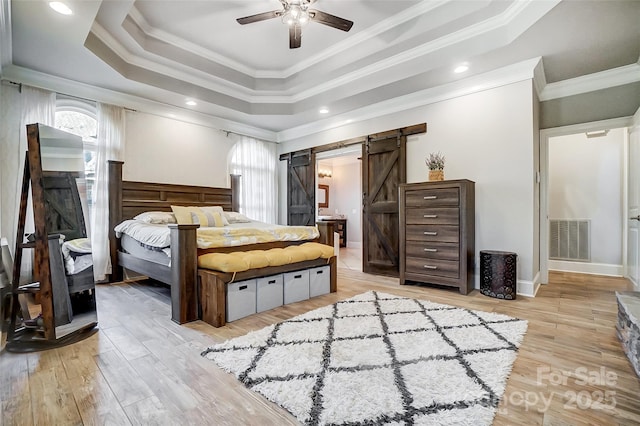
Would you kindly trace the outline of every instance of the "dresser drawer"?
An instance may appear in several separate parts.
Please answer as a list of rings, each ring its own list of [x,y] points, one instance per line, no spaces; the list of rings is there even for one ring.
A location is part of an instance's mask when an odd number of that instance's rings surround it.
[[[435,188],[433,189],[407,190],[405,196],[405,203],[407,207],[420,207],[443,206],[459,206],[459,188]]]
[[[459,225],[459,207],[444,207],[442,208],[410,208],[406,210],[406,224],[427,224],[450,225]]]
[[[447,225],[406,225],[406,240],[411,241],[431,241],[457,243],[459,240],[459,226]]]
[[[408,257],[436,259],[451,260],[457,261],[459,258],[459,244],[455,243],[432,242],[414,241],[407,241],[405,248],[406,256]]]
[[[428,259],[416,258],[407,256],[406,261],[406,272],[414,274],[422,274],[426,276],[437,276],[453,278],[459,278],[459,261],[454,261],[435,259]]]

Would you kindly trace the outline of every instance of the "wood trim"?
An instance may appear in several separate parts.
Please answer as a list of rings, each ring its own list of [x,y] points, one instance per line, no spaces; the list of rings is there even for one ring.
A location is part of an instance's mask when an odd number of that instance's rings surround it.
[[[353,138],[314,147],[311,148],[312,153],[316,153],[334,150],[357,144],[362,144],[368,140],[386,139],[390,136],[397,134],[399,132],[401,136],[406,136],[425,133],[427,132],[427,122],[396,129]],[[284,153],[279,156],[280,161],[289,159],[290,153]]]
[[[178,253],[180,256],[172,256],[171,263],[171,290],[172,320],[180,324],[192,321],[198,319],[197,306],[197,258],[196,231],[199,225],[195,224],[182,225],[174,224],[169,225],[171,236],[171,247],[172,253]]]
[[[323,203],[318,202],[318,207],[321,208],[328,208],[329,206],[329,197],[330,189],[329,185],[322,184],[318,184],[318,189],[320,190],[324,190],[325,192],[325,202]]]
[[[40,282],[40,289],[41,309],[44,327],[45,338],[49,340],[56,340],[55,332],[52,285],[50,265],[48,239],[46,227],[46,215],[44,203],[44,191],[39,136],[39,124],[27,124],[28,159],[31,184],[31,191],[33,203],[33,210],[35,233],[35,244],[33,269],[36,281]],[[22,242],[24,235],[20,235],[18,242]]]
[[[119,266],[118,259],[119,246],[120,240],[116,237],[114,229],[122,220],[122,171],[123,161],[108,160],[108,165],[109,187],[108,186],[109,206],[109,218],[108,222],[109,230],[108,236],[109,240],[109,247],[112,269],[110,280],[112,282],[122,281],[122,271]]]

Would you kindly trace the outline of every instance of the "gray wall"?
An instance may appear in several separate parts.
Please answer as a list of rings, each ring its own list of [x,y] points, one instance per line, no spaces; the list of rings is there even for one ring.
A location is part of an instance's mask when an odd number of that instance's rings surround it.
[[[640,106],[640,82],[634,83],[567,97],[542,102],[540,106],[540,128],[544,129],[597,121],[608,119],[633,116]]]

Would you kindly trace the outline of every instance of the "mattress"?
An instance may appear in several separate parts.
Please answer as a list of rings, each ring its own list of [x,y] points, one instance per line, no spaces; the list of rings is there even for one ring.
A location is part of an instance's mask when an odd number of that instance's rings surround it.
[[[132,237],[126,234],[122,234],[121,239],[121,246],[124,251],[135,257],[167,266],[170,266],[170,253],[167,249],[155,248],[142,244]]]
[[[236,223],[221,227],[202,227],[197,229],[197,244],[198,248],[230,247],[261,243],[281,241],[306,241],[315,239],[319,237],[319,230],[314,226],[288,226],[268,224],[263,222],[253,221],[247,223]],[[127,235],[133,238],[140,243],[150,247],[164,249],[170,245],[170,230],[166,225],[150,224],[135,220],[126,220],[115,227],[116,236]]]

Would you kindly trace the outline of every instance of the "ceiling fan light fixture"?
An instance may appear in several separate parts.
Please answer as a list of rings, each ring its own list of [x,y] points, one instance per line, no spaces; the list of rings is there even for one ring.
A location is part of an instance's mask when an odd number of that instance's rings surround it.
[[[305,6],[296,4],[290,4],[285,10],[282,16],[282,22],[290,26],[295,26],[293,25],[301,26],[305,24],[309,21],[309,14],[307,9]]]

